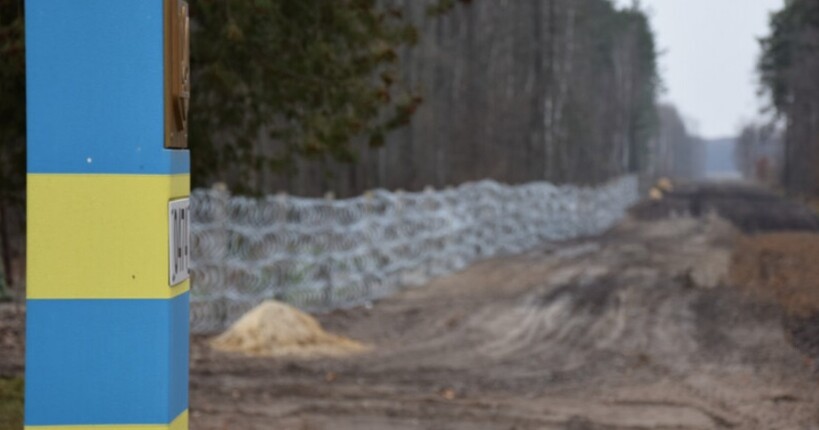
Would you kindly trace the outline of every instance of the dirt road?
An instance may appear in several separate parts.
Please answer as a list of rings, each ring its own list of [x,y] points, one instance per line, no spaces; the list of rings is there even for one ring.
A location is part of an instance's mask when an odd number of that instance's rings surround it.
[[[194,338],[191,401],[192,429],[510,429],[819,429],[819,379],[787,337],[780,306],[757,298],[726,279],[737,234],[727,222],[709,216],[671,220],[666,216],[687,211],[703,215],[715,208],[744,229],[812,228],[813,216],[772,196],[733,189],[697,188],[687,198],[684,190],[662,204],[646,204],[634,211],[637,215],[603,236],[547,246],[523,255],[494,259],[363,308],[335,312],[319,316],[326,329],[372,345],[373,351],[350,359],[299,361],[239,357],[209,350],[204,337]]]

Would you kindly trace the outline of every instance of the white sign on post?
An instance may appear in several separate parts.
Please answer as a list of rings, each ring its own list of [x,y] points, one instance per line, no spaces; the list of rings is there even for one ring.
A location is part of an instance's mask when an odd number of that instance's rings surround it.
[[[190,202],[189,198],[174,200],[169,202],[169,269],[170,277],[169,282],[171,286],[178,284],[189,278],[190,274]]]

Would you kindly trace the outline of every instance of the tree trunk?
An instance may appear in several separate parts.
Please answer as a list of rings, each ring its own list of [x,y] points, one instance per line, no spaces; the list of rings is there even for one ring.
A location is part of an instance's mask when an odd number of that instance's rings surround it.
[[[0,202],[0,253],[2,253],[2,262],[6,285],[10,288],[13,286],[13,273],[9,232],[9,223],[8,210],[5,202]]]

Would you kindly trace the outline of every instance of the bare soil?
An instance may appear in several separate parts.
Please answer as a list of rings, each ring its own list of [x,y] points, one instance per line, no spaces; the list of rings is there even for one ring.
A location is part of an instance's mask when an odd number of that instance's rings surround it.
[[[650,221],[628,220],[605,236],[549,246],[526,254],[488,260],[465,271],[398,294],[367,308],[346,310],[318,316],[327,330],[376,346],[372,352],[344,360],[293,361],[250,358],[213,352],[205,346],[206,338],[195,339],[192,402],[192,428],[209,429],[819,429],[819,379],[805,363],[806,355],[793,345],[783,324],[785,314],[777,304],[729,285],[728,271],[737,234],[728,223],[712,218]]]
[[[795,315],[805,316],[819,312],[819,233],[789,232],[756,235],[744,238],[737,243],[732,263],[731,278],[734,284],[781,303],[788,312]]]
[[[806,362],[816,358],[796,340],[810,338],[815,322],[796,318],[777,300],[731,281],[731,263],[742,235],[728,223],[705,213],[718,212],[744,231],[774,230],[777,221],[785,228],[812,228],[809,213],[780,199],[765,200],[744,188],[734,193],[722,186],[717,191],[704,187],[672,202],[675,208],[699,208],[701,218],[677,217],[667,201],[636,208],[634,216],[603,236],[544,246],[528,253],[487,260],[464,271],[400,293],[369,306],[317,315],[325,330],[374,346],[369,352],[346,358],[313,360],[251,357],[211,350],[208,336],[194,336],[192,350],[191,429],[292,429],[296,430],[399,429],[575,429],[819,429],[819,378]],[[21,311],[8,305],[0,309],[0,376],[22,372]],[[701,209],[713,203],[720,211]]]

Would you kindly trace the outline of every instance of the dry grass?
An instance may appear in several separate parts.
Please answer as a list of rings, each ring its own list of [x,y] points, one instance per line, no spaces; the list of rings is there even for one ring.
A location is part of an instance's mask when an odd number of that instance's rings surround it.
[[[0,430],[18,430],[23,428],[23,402],[24,394],[23,390],[24,384],[22,378],[16,378],[8,379],[0,378]]]
[[[731,278],[734,284],[747,288],[754,293],[776,301],[792,314],[802,316],[819,312],[819,237],[818,233],[785,233],[765,234],[744,238],[738,242],[732,259]]]

